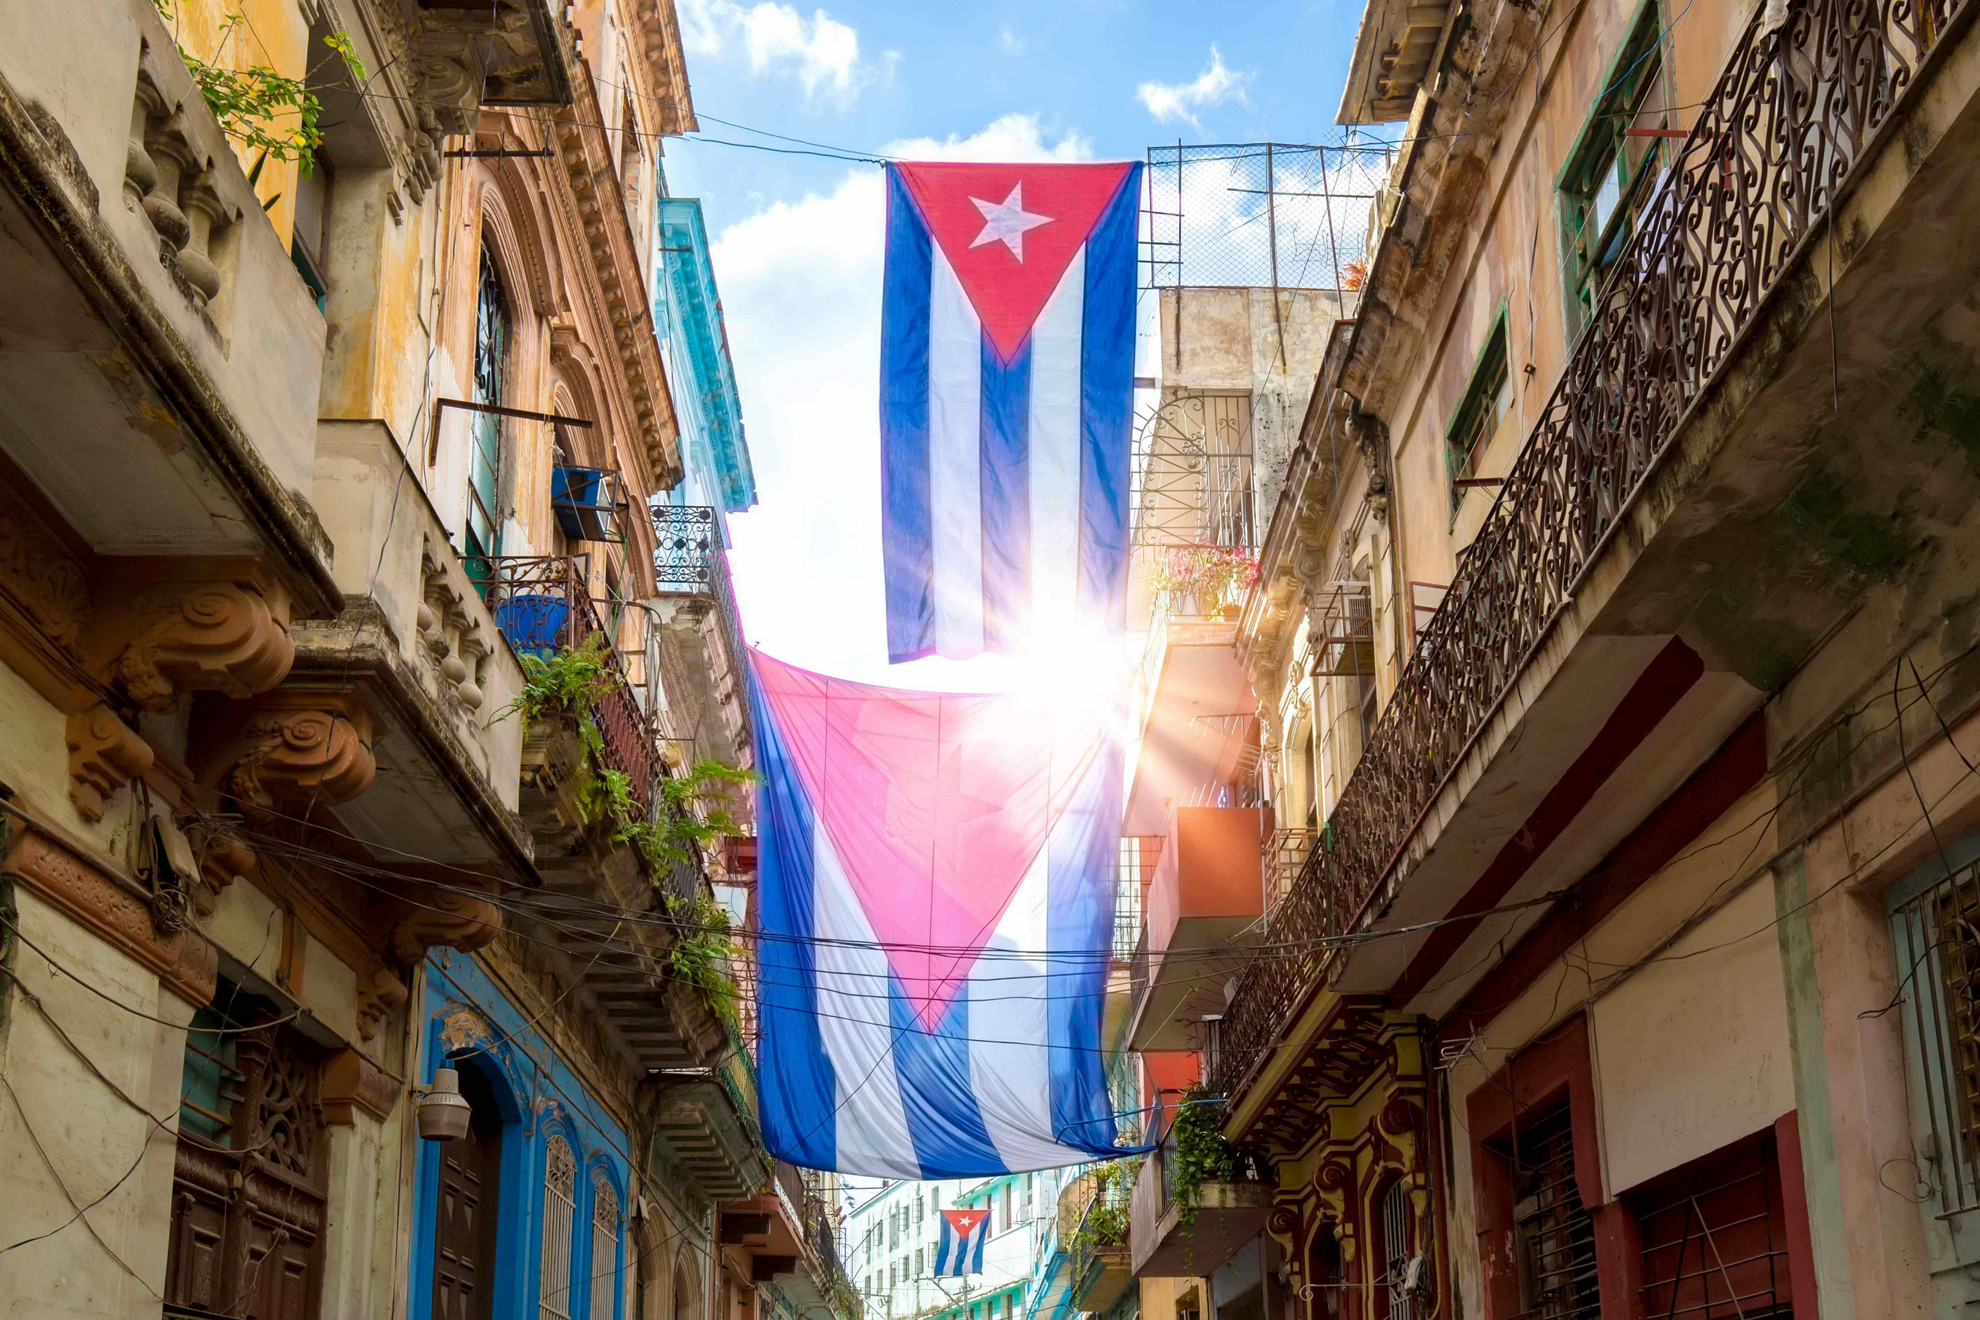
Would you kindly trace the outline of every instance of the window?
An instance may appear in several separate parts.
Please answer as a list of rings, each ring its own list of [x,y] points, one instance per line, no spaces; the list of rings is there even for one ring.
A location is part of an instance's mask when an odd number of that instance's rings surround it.
[[[1023,1188],[1023,1218],[1027,1221],[1034,1217],[1036,1175],[1027,1173],[1024,1177]]]
[[[894,1211],[889,1211],[889,1231],[888,1250],[898,1249],[900,1238],[900,1225],[898,1213]]]
[[[613,1320],[618,1270],[619,1205],[615,1189],[600,1172],[593,1179],[592,1244],[590,1266],[591,1299],[590,1320]]]
[[[915,1203],[915,1221],[917,1225],[923,1223],[925,1218],[925,1201],[923,1197],[917,1196]]]
[[[166,1313],[281,1315],[312,1309],[321,1281],[320,1237],[326,1213],[323,1125],[316,1102],[320,1056],[308,1039],[284,1027],[254,1027],[276,1016],[274,1006],[222,982],[215,1005],[196,1012],[187,1032],[178,1141],[175,1158],[165,1297]]]
[[[504,374],[511,333],[510,307],[490,249],[485,241],[481,250],[475,331],[472,402],[499,406],[505,399]],[[493,413],[471,413],[471,451],[465,550],[470,557],[499,555],[499,492],[502,440],[501,418]]]
[[[1411,1277],[1410,1267],[1417,1253],[1415,1248],[1414,1213],[1406,1182],[1399,1178],[1388,1187],[1381,1200],[1381,1222],[1384,1265],[1383,1278],[1387,1285],[1384,1295],[1389,1320],[1414,1320],[1418,1281]]]
[[[1611,70],[1561,177],[1560,195],[1571,339],[1590,323],[1603,279],[1627,242],[1651,198],[1660,155],[1658,137],[1628,131],[1667,127],[1657,89],[1662,83],[1659,7],[1646,3]]]
[[[1787,1226],[1773,1129],[1685,1165],[1622,1197],[1637,1220],[1641,1246],[1644,1310],[1651,1316],[1737,1316],[1749,1320],[1785,1320],[1793,1315]]]
[[[1964,860],[1974,849],[1970,840],[1949,843],[1949,856],[1962,862],[1948,876],[1938,861],[1891,888],[1889,895],[1894,973],[1900,986],[1909,1088],[1913,1096],[1913,1143],[1921,1150],[1937,1153],[1932,1199],[1923,1210],[1959,1225],[1957,1217],[1980,1208],[1980,863]],[[1966,1231],[1951,1235],[1952,1250],[1962,1267],[1980,1264],[1980,1244]]]
[[[1014,1196],[1014,1186],[1012,1182],[1006,1182],[1002,1188],[1000,1225],[1002,1230],[1008,1230],[1013,1226]]]
[[[314,298],[320,312],[325,309],[327,297],[325,239],[329,232],[328,215],[334,174],[326,156],[319,150],[312,153],[296,179],[291,251],[293,264]]]
[[[571,1147],[561,1135],[551,1135],[546,1152],[541,1240],[541,1275],[539,1320],[570,1320],[571,1253],[575,1213],[576,1165]]]
[[[1456,513],[1470,487],[1459,483],[1475,479],[1475,466],[1511,409],[1512,394],[1508,366],[1506,317],[1502,310],[1496,319],[1458,407],[1446,430],[1446,453],[1452,488],[1452,514]]]
[[[916,1249],[914,1256],[914,1273],[913,1277],[918,1278],[922,1276],[924,1271],[923,1249]]]
[[[1518,1121],[1510,1137],[1494,1146],[1513,1168],[1514,1228],[1522,1303],[1526,1314],[1536,1320],[1578,1320],[1600,1315],[1595,1234],[1589,1209],[1582,1204],[1576,1179],[1570,1105],[1563,1103],[1538,1118]]]

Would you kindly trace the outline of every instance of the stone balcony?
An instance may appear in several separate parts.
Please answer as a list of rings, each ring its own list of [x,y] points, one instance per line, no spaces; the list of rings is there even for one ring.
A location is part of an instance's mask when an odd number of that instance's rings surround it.
[[[75,0],[54,28],[39,7],[15,4],[0,14],[0,320],[0,449],[98,554],[253,557],[275,566],[308,614],[332,604],[330,542],[309,504],[325,323],[151,0]]]

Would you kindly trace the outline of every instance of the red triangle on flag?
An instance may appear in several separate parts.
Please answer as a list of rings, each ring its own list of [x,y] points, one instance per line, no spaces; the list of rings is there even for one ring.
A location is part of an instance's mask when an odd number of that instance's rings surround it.
[[[970,1233],[985,1216],[987,1212],[981,1209],[951,1209],[942,1211],[944,1217],[948,1219],[951,1228],[958,1238],[967,1238]]]
[[[1026,697],[931,693],[882,688],[814,674],[756,652],[754,669],[785,746],[836,851],[847,879],[922,1029],[933,1031],[967,977],[1080,780],[1096,727],[1085,715],[1066,717],[1055,728],[1051,710]]]
[[[1084,244],[1130,168],[1127,163],[1035,164],[922,163],[896,165],[999,356],[1007,362],[1015,357],[1079,248]]]

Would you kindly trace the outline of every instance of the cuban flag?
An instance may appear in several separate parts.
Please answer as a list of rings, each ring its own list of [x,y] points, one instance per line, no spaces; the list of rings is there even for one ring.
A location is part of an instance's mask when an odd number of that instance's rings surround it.
[[[957,1277],[983,1272],[984,1246],[990,1234],[990,1211],[986,1208],[945,1209],[941,1213],[940,1238],[933,1272],[936,1277]]]
[[[1119,742],[1092,710],[1058,712],[1035,698],[900,691],[821,676],[751,652],[750,699],[758,757],[758,916],[759,1112],[768,1150],[796,1166],[911,1180],[982,1176],[1062,1166],[1118,1154],[1101,1040],[1123,775]]]
[[[889,165],[881,388],[884,553],[889,657],[897,663],[936,654],[955,659],[1029,649],[1033,637],[1060,640],[1071,630],[1108,637],[1124,629],[1140,164],[897,164]]]

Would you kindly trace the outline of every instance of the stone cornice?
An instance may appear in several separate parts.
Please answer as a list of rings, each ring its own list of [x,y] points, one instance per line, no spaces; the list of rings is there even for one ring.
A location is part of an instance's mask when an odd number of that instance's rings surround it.
[[[603,304],[603,326],[615,351],[608,356],[619,364],[646,467],[644,491],[667,490],[681,479],[676,416],[651,317],[650,301],[618,173],[618,166],[588,65],[580,61],[576,68],[573,116],[556,118],[551,125],[551,143],[566,177],[579,228]]]
[[[693,108],[677,14],[673,0],[634,0],[629,26],[636,35],[646,65],[650,91],[646,104],[652,106],[659,133],[671,135],[696,131],[699,127]]]

